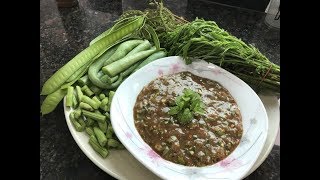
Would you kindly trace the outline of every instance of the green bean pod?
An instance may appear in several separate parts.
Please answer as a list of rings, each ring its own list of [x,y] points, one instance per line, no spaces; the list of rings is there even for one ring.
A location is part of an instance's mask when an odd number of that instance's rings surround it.
[[[88,76],[90,80],[94,85],[99,87],[101,88],[105,88],[106,85],[99,79],[98,74],[99,71],[103,65],[103,64],[106,60],[110,59],[110,58],[116,51],[119,46],[117,45],[106,52],[94,63],[90,66],[88,72]]]
[[[132,17],[125,18],[120,20],[119,22],[117,19],[116,24],[113,25],[115,26],[111,26],[113,27],[109,29],[102,33],[91,41],[89,44],[90,45],[94,44],[95,43],[101,39],[108,35],[112,32],[117,31],[119,29],[125,24],[131,21],[135,20],[136,17],[132,16]]]
[[[122,144],[120,142],[114,139],[110,138],[111,139],[108,139],[107,143],[108,147],[111,147],[116,148],[120,146]]]
[[[73,101],[73,95],[74,91],[73,93],[74,87],[73,86],[69,86],[67,90],[66,101],[66,106],[68,107],[72,107]]]
[[[109,153],[107,149],[103,147],[101,147],[96,138],[94,135],[91,135],[89,141],[89,143],[94,150],[104,158],[106,158],[107,157]]]
[[[91,99],[93,100],[97,103],[98,103],[100,107],[101,102],[97,96],[95,96]]]
[[[103,133],[106,133],[107,129],[107,125],[108,126],[106,121],[100,121],[99,120],[98,125],[100,129]],[[102,114],[99,110],[95,110],[95,113],[98,114],[102,115]]]
[[[69,114],[69,118],[71,122],[76,130],[76,131],[81,132],[84,130],[84,127],[77,121],[75,117],[74,112],[73,112]]]
[[[129,40],[120,44],[119,47],[113,55],[107,60],[103,63],[103,66],[105,66],[120,59],[124,57],[133,49],[137,46],[144,42],[143,40]],[[100,69],[102,67],[101,65]]]
[[[157,51],[155,47],[148,50],[139,52],[123,58],[108,65],[103,67],[102,70],[104,73],[109,75],[110,76],[114,76],[125,70],[134,64],[143,59],[146,58]]]
[[[80,102],[82,98],[83,94],[83,93],[80,87],[78,86],[76,86],[76,90],[79,103]]]
[[[66,82],[66,80],[80,68],[91,60],[103,50],[107,47],[109,47],[119,40],[128,35],[134,32],[138,29],[144,24],[145,20],[145,16],[139,16],[125,24],[116,31],[112,32],[104,37],[85,49],[77,55],[71,60],[56,72],[45,82],[42,88],[41,95],[47,95],[52,93],[56,91],[62,84]]]
[[[112,137],[112,136],[114,132],[113,128],[111,124],[109,124],[109,127],[108,125],[106,135],[107,139],[113,138]]]
[[[94,85],[92,85],[88,88],[96,95],[97,95],[101,93],[102,89],[101,89],[98,87]]]
[[[86,125],[85,121],[82,119],[82,117],[78,118],[80,119],[77,119],[82,128],[85,129]]]
[[[109,99],[110,98],[106,97],[101,101],[100,107],[103,107],[108,104]]]
[[[134,71],[134,72],[146,65],[156,60],[161,58],[166,57],[167,53],[164,51],[159,51],[149,56],[148,58],[141,62],[141,63]]]
[[[87,118],[90,118],[97,121],[97,122],[101,122],[102,123],[106,120],[106,116],[103,115],[95,112],[91,112],[86,110],[82,110],[83,115]]]
[[[85,87],[84,85],[81,89],[86,95],[90,97],[91,96],[94,94],[89,88],[86,84]]]
[[[78,104],[77,98],[75,94],[73,94],[73,101],[72,106],[75,110],[77,108]]]
[[[82,102],[84,102],[88,104],[95,109],[98,109],[100,105],[100,104],[89,97],[85,95],[83,95],[81,101]]]
[[[120,75],[113,76],[115,77],[110,77],[110,76],[106,74],[104,75],[99,79],[103,82],[106,83],[111,84],[117,80],[118,80],[119,76]]]
[[[41,106],[41,111],[42,115],[48,114],[49,113],[53,111],[59,103],[64,97],[67,93],[67,91],[65,90],[59,89],[53,93],[48,95],[43,102]]]
[[[103,133],[106,133],[107,131],[107,126],[108,126],[106,121],[102,122],[98,122],[98,125],[100,129]]]
[[[87,127],[92,126],[95,121],[93,119],[89,118],[86,117],[86,122],[85,120],[86,124]],[[84,115],[84,117],[85,117],[85,116]]]
[[[99,96],[100,100],[102,100],[106,97],[105,94],[101,93]]]
[[[84,76],[79,79],[77,80],[79,81],[77,81],[80,86],[83,86],[87,85],[87,86],[91,85],[91,83],[89,79],[88,75],[86,75]]]
[[[96,137],[100,145],[103,147],[106,145],[107,141],[107,139],[105,135],[99,128],[95,127],[93,127],[93,130]]]
[[[113,97],[115,93],[114,91],[110,91],[109,94],[109,99],[107,109],[107,111],[110,111],[110,109]]]
[[[126,77],[130,75],[140,64],[140,62],[138,62],[136,63],[124,71],[122,73],[123,77]]]
[[[83,102],[80,102],[79,106],[82,110],[83,109],[90,111],[94,111],[94,109],[92,108],[93,107],[88,104]]]
[[[81,109],[79,108],[74,111],[73,112],[76,119],[79,119],[81,117],[82,113]]]
[[[136,47],[125,56],[130,56],[139,52],[150,49],[152,45],[151,44],[148,40],[144,40],[141,44]]]
[[[86,69],[90,63],[89,61],[88,63],[83,66],[73,74],[65,81],[67,82],[71,82],[75,80],[82,72],[86,70]]]
[[[86,132],[89,136],[94,135],[93,128],[91,127],[86,127],[85,132],[86,130]]]
[[[110,114],[108,112],[104,112],[106,113],[104,114],[108,120],[109,118],[110,120]]]

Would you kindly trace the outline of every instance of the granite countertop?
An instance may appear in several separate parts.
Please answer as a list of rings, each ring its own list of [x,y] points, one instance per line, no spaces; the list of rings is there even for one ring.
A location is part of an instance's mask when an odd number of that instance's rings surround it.
[[[40,87],[58,69],[88,45],[92,39],[112,25],[113,21],[117,19],[124,9],[135,8],[144,8],[138,3],[131,3],[135,0],[123,0],[123,2],[116,0],[79,0],[78,6],[71,8],[57,8],[55,0],[40,0],[40,80]],[[104,179],[113,178],[103,171],[91,162],[80,149],[72,137],[68,129],[64,116],[62,102],[57,107],[54,112],[40,118],[40,179]],[[198,17],[216,21],[219,26],[246,42],[253,44],[273,62],[280,65],[280,30],[273,29],[266,25],[264,21],[266,14],[264,13],[219,5],[207,1],[185,0],[180,1],[172,1],[166,5],[175,13],[184,17],[189,20]],[[270,154],[263,164],[254,172],[246,178],[247,180],[258,179],[280,179],[280,146],[274,146]],[[44,100],[42,96],[40,103]]]

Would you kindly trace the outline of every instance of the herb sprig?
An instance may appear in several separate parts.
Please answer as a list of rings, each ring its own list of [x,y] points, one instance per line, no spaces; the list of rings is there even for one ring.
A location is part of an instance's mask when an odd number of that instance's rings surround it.
[[[194,115],[204,115],[205,111],[204,109],[205,105],[202,101],[200,95],[196,92],[190,89],[185,88],[182,95],[178,96],[175,100],[175,106],[171,107],[169,111],[167,112],[171,115],[177,116],[176,117],[180,123],[184,124],[188,124],[189,123],[194,119]]]

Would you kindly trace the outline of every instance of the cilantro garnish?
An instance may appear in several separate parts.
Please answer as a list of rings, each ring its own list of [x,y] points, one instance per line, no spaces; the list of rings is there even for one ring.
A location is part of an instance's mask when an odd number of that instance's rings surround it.
[[[184,89],[182,95],[178,96],[175,100],[175,106],[171,107],[169,111],[167,112],[171,115],[177,116],[176,117],[180,123],[185,124],[190,123],[193,118],[194,120],[194,115],[198,114],[203,116],[205,112],[204,109],[205,106],[201,99],[200,95],[196,92],[190,89]]]

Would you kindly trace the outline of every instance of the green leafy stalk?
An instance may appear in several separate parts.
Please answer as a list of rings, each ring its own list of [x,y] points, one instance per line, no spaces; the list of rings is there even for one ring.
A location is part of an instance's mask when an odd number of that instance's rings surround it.
[[[262,54],[257,48],[252,45],[248,44],[237,38],[218,26],[214,21],[208,21],[201,19],[196,19],[191,22],[189,22],[174,14],[163,5],[162,1],[159,2],[154,0],[149,8],[143,11],[133,10],[125,12],[120,18],[121,19],[127,18],[131,16],[138,16],[144,14],[146,15],[146,20],[145,24],[151,26],[157,34],[162,48],[163,46],[168,52],[168,56],[182,56],[188,64],[195,60],[201,59],[219,66],[232,73],[250,85],[256,92],[265,91],[270,91],[278,95],[280,91],[280,67],[277,65],[269,61],[267,57]],[[252,81],[252,77],[256,78]]]

